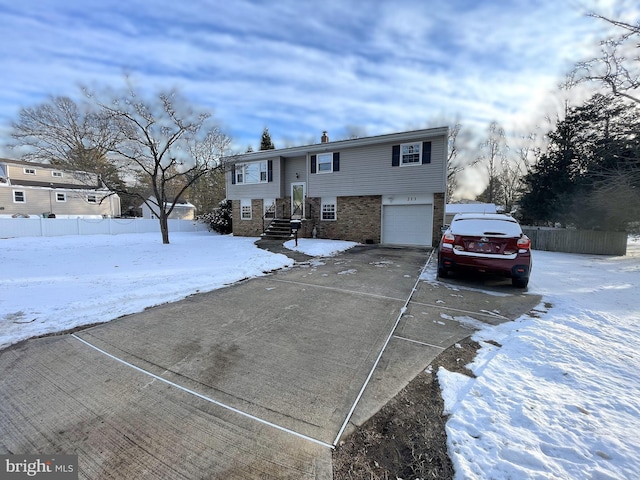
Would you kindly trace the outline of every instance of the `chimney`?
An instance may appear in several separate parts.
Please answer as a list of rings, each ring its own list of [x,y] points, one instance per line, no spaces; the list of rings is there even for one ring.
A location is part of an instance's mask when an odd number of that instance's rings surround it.
[[[321,139],[321,143],[327,143],[329,142],[329,138],[327,134],[327,131],[323,131],[323,133]]]

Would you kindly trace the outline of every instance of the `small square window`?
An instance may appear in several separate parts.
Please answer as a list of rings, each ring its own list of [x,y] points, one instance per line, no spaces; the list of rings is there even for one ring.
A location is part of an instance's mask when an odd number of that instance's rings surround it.
[[[52,171],[52,176],[55,177],[59,178],[63,177],[63,172],[57,171]]]
[[[36,170],[32,168],[24,168],[23,170],[25,175],[36,175]]]
[[[56,202],[66,202],[66,193],[62,193],[58,192],[56,194]]]
[[[97,202],[97,196],[95,195],[89,194],[87,197],[87,202],[92,204],[96,204]]]
[[[13,191],[13,199],[14,203],[26,203],[26,196],[24,191]]]
[[[331,198],[329,199],[322,199],[321,208],[321,219],[327,221],[332,221],[336,220],[336,198]]]

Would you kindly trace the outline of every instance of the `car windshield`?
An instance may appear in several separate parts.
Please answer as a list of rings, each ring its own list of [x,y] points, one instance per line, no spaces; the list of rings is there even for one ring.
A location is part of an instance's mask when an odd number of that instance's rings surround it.
[[[470,236],[519,237],[522,232],[518,222],[512,219],[480,218],[475,217],[473,218],[468,218],[454,219],[451,225],[451,232],[455,235]]]

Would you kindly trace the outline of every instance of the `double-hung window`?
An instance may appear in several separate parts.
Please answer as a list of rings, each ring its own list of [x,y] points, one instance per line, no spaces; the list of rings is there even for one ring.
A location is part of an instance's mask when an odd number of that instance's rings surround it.
[[[261,161],[259,162],[254,162],[242,164],[237,164],[235,167],[235,184],[249,184],[264,183],[268,182],[268,161]]]
[[[52,177],[62,178],[63,176],[63,172],[59,171],[51,171]]]
[[[401,159],[400,164],[401,166],[421,164],[421,150],[422,144],[419,142],[416,143],[404,144],[401,145]]]
[[[324,221],[333,221],[337,219],[337,202],[335,197],[331,198],[327,198],[323,197],[321,200],[321,219]]]
[[[24,191],[13,190],[13,199],[14,203],[26,203],[26,196]]]
[[[252,218],[252,212],[251,199],[243,199],[242,198],[240,207],[241,209],[241,219],[244,220],[251,220]]]
[[[66,197],[66,193],[57,192],[56,195],[56,202],[66,202],[67,198]]]
[[[97,196],[93,194],[88,194],[87,197],[87,202],[91,204],[95,204],[98,203],[97,200]]]
[[[333,171],[333,153],[325,153],[323,154],[318,154],[317,159],[317,163],[318,173],[331,172]]]

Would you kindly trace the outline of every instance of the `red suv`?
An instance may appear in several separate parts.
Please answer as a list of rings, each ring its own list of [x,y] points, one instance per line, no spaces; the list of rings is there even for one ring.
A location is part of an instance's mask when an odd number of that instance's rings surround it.
[[[438,277],[446,277],[449,271],[462,271],[469,270],[496,274],[511,278],[513,286],[524,289],[528,283],[532,264],[530,239],[524,235],[518,222],[512,216],[501,214],[457,214],[453,219],[451,224],[444,233],[439,247],[438,258]]]

